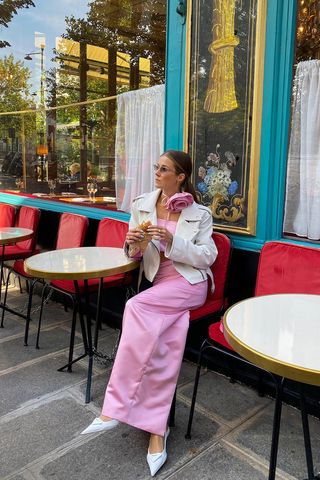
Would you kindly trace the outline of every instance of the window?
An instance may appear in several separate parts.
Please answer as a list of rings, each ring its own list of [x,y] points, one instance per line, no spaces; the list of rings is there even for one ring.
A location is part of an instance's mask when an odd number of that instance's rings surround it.
[[[287,178],[284,223],[284,235],[300,237],[316,241],[320,241],[320,104],[320,0],[299,0],[298,5],[295,58],[294,63],[294,76],[292,92],[292,109],[287,169]]]
[[[99,183],[99,189],[106,195],[114,196],[115,183],[116,96],[130,90],[142,89],[164,83],[165,59],[166,1],[143,0],[75,0],[33,1],[26,0],[14,15],[8,6],[7,29],[1,29],[0,51],[0,153],[1,189],[16,189],[33,193],[46,194],[50,184],[52,193],[86,194],[87,178],[95,178]]]

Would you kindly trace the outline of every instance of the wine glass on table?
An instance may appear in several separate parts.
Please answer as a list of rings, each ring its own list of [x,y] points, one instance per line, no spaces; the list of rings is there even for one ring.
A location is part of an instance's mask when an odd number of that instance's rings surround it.
[[[88,182],[87,185],[87,190],[89,194],[89,200],[92,201],[93,201],[92,198],[94,187],[93,183],[92,182]]]
[[[48,181],[48,185],[50,193],[49,194],[50,196],[54,196],[55,194],[54,189],[55,191],[56,185],[56,180],[54,179],[49,179]]]
[[[21,178],[22,177],[17,177],[15,180],[15,181],[16,186],[18,190],[19,192],[22,187],[23,182]]]
[[[95,195],[98,189],[97,181],[93,181],[92,184],[92,194],[93,194],[92,199],[93,203],[95,200]]]

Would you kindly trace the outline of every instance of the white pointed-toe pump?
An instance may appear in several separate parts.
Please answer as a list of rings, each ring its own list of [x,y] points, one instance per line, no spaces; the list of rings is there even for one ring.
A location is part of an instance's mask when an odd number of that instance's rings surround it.
[[[164,436],[164,447],[162,452],[153,454],[149,453],[149,448],[148,451],[147,458],[147,462],[149,466],[151,476],[154,476],[164,464],[165,463],[167,459],[167,455],[166,446],[168,436],[170,432],[170,429],[168,428]]]
[[[87,434],[91,434],[99,432],[106,430],[109,430],[116,427],[119,423],[118,421],[113,419],[108,421],[104,421],[99,418],[95,418],[91,424],[84,430],[80,433],[83,435]]]

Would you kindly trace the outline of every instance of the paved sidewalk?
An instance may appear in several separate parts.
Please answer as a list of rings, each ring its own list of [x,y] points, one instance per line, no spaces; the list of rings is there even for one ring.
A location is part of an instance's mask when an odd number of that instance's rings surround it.
[[[95,363],[92,393],[93,401],[87,406],[84,402],[87,363],[85,359],[75,365],[73,373],[59,373],[56,369],[65,363],[67,358],[71,312],[66,313],[61,305],[51,301],[46,308],[40,342],[41,350],[34,349],[36,324],[32,322],[28,347],[23,346],[24,321],[6,313],[5,328],[0,330],[0,480],[89,480],[138,480],[150,479],[146,458],[148,434],[125,425],[104,433],[83,437],[79,434],[99,413],[110,369]],[[269,398],[260,398],[256,392],[239,384],[232,384],[223,376],[204,370],[200,382],[197,409],[194,420],[192,439],[186,441],[184,437],[188,415],[195,369],[193,364],[184,361],[179,381],[176,414],[176,427],[172,429],[168,442],[168,461],[157,475],[157,479],[192,480],[219,480],[238,479],[261,480],[267,478],[274,402]],[[281,427],[277,478],[284,480],[302,479],[307,477],[299,411],[285,405]],[[318,419],[310,418],[310,425],[316,471],[320,466],[320,427]],[[99,347],[105,351],[111,352],[118,335],[115,331],[105,327],[101,333]],[[22,306],[27,298],[12,287],[10,294],[9,303]],[[77,331],[76,352],[82,351],[81,338]]]

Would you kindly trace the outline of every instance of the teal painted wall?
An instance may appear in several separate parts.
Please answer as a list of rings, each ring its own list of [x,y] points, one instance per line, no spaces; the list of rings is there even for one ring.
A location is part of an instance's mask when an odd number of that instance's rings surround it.
[[[185,72],[185,57],[186,33],[185,18],[181,17],[176,11],[177,6],[179,2],[176,0],[168,0],[167,9],[167,33],[166,56],[166,88],[165,123],[165,138],[164,140],[165,150],[172,149],[183,149],[184,109],[184,94]]]
[[[0,201],[14,205],[18,207],[23,206],[32,206],[44,210],[56,212],[65,212],[84,215],[86,217],[99,220],[106,217],[124,221],[129,221],[130,215],[126,213],[103,209],[88,207],[81,205],[70,204],[61,202],[56,202],[52,200],[46,200],[27,197],[22,195],[18,195],[6,193],[0,193]]]

